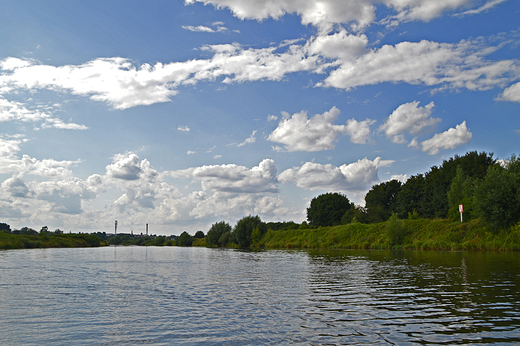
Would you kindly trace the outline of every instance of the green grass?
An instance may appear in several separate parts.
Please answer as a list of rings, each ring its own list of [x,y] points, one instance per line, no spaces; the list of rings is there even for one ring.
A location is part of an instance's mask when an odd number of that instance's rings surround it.
[[[442,219],[431,220],[427,219],[419,219],[417,220],[399,220],[398,225],[388,225],[390,221],[374,224],[362,224],[358,223],[314,229],[274,231],[270,230],[263,236],[259,242],[253,244],[253,248],[280,249],[396,249],[453,251],[470,250],[516,251],[520,250],[520,225],[495,233],[489,231],[478,219],[463,223]],[[396,227],[399,228],[399,237],[395,239]]]
[[[51,234],[29,235],[22,235],[0,232],[0,249],[15,249],[38,248],[78,247],[96,247],[109,245],[108,243],[95,235],[87,234]]]

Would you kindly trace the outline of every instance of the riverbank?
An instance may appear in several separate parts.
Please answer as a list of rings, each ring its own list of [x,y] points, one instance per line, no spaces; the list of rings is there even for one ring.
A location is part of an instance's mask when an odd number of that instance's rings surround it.
[[[442,219],[435,220],[423,219],[407,220],[389,221],[373,224],[350,223],[351,224],[313,229],[306,229],[274,231],[270,230],[257,242],[252,244],[252,248],[279,249],[396,249],[450,251],[476,250],[481,251],[487,250],[494,251],[520,251],[520,225],[498,232],[492,232],[478,220],[463,223]]]
[[[88,234],[47,234],[31,235],[6,233],[0,232],[0,249],[16,249],[39,248],[52,248],[75,247],[90,247],[109,246],[108,242],[94,235]]]

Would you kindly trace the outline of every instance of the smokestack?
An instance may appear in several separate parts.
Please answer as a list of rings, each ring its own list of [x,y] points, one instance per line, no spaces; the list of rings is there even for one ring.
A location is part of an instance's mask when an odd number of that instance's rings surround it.
[[[148,224],[146,224],[146,234],[148,237]]]

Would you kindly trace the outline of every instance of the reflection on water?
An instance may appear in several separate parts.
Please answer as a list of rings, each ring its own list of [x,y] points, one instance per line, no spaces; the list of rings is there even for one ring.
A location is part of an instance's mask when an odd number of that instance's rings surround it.
[[[520,253],[502,253],[351,251],[267,251],[255,252],[216,249],[163,247],[111,247],[86,249],[40,249],[0,251],[0,323],[3,327],[0,339],[2,345],[52,345],[175,344],[283,344],[300,343],[317,345],[332,344],[435,344],[520,343]]]

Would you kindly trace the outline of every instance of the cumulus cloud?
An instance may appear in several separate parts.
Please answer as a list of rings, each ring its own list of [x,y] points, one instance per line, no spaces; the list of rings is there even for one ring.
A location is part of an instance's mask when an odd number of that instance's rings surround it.
[[[6,179],[2,184],[2,188],[8,192],[11,197],[27,197],[30,195],[30,191],[25,183],[21,178],[17,176],[13,176],[13,177]]]
[[[520,102],[520,83],[516,83],[505,89],[502,94],[498,97],[497,96],[496,100],[501,101],[503,101]]]
[[[472,138],[472,133],[468,129],[466,125],[466,121],[463,122],[455,127],[456,128],[451,128],[445,132],[434,135],[431,139],[426,140],[421,143],[423,152],[426,152],[430,155],[434,155],[438,153],[441,149],[453,149],[461,145],[466,144],[470,142]]]
[[[283,172],[278,176],[278,180],[283,183],[295,183],[298,187],[310,190],[320,190],[352,192],[358,192],[367,190],[371,188],[373,184],[379,182],[378,173],[380,167],[387,166],[394,162],[390,160],[383,160],[379,157],[371,161],[366,158],[361,159],[356,162],[336,167],[330,164],[323,165],[311,162],[306,162],[300,167],[288,169]]]
[[[190,130],[191,129],[187,126],[180,126],[179,125],[178,130],[184,132],[189,132]]]
[[[201,187],[203,191],[213,191],[237,193],[278,193],[276,173],[277,169],[275,163],[272,159],[264,159],[259,165],[249,169],[247,167],[234,164],[216,165],[212,165],[171,172],[171,176],[179,178],[192,178],[201,182]]]
[[[382,22],[392,25],[396,25],[402,22],[418,20],[423,21],[430,21],[446,12],[464,8],[472,4],[472,0],[439,0],[435,1],[427,0],[360,0],[338,1],[332,0],[312,1],[290,0],[278,1],[262,0],[252,1],[230,0],[186,0],[185,4],[192,4],[196,2],[213,5],[217,8],[227,8],[237,17],[241,19],[251,19],[260,21],[270,18],[279,19],[287,13],[293,13],[299,15],[303,25],[312,25],[324,32],[330,31],[337,24],[348,24],[352,30],[360,30],[372,24],[376,18],[376,9],[384,5],[394,13]],[[505,0],[493,0],[475,11],[483,11]]]
[[[407,141],[404,138],[404,132],[408,132],[413,135],[419,134],[427,128],[432,126],[441,121],[440,119],[430,117],[435,106],[433,101],[424,107],[419,107],[419,101],[412,102],[403,104],[393,111],[384,124],[380,127],[379,131],[384,131],[387,137],[392,139],[393,143],[403,143]]]
[[[72,214],[79,214],[83,211],[81,204],[82,200],[91,199],[95,198],[96,194],[88,188],[84,182],[77,178],[76,178],[65,181],[47,181],[36,184],[33,188],[37,199],[47,201],[51,204],[52,210],[59,213]]]
[[[107,176],[117,179],[130,180],[138,180],[141,176],[146,178],[149,180],[153,180],[158,174],[146,159],[139,161],[139,157],[134,153],[130,152],[125,154],[118,154],[113,157],[113,164],[106,166]]]
[[[357,144],[364,144],[368,141],[370,133],[370,127],[376,120],[367,119],[363,121],[359,122],[354,119],[348,119],[346,127],[346,133],[351,136],[350,141]]]
[[[339,134],[350,131],[347,125],[335,125],[332,123],[336,120],[340,113],[339,109],[333,106],[329,111],[322,114],[317,114],[309,119],[306,112],[295,113],[291,116],[287,113],[282,113],[283,118],[279,123],[277,128],[268,136],[267,140],[274,142],[283,144],[288,151],[306,151],[310,152],[334,149]],[[356,125],[356,124],[350,126],[352,131]]]

